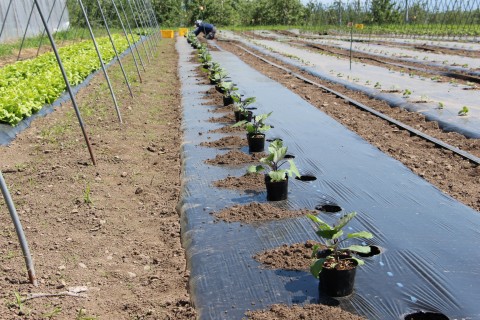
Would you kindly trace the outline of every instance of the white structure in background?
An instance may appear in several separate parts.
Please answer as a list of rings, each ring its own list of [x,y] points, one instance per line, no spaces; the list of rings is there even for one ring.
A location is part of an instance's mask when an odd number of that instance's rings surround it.
[[[3,31],[0,37],[0,43],[21,39],[24,35],[27,24],[33,5],[33,0],[0,0],[0,28],[4,25]],[[67,30],[69,25],[69,15],[66,6],[67,0],[41,0],[39,3],[46,18],[51,13],[48,25],[52,32]],[[34,9],[28,28],[26,36],[29,37],[40,35],[44,29],[43,25],[37,10]]]

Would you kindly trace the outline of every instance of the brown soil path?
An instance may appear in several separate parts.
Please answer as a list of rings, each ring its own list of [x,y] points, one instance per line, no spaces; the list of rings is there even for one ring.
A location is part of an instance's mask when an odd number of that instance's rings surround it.
[[[181,245],[179,217],[175,209],[181,188],[180,171],[181,118],[179,84],[177,76],[177,55],[173,40],[163,39],[156,55],[143,74],[144,83],[133,82],[135,99],[130,98],[118,65],[109,69],[125,123],[119,125],[104,77],[99,75],[77,96],[98,163],[96,167],[92,166],[71,106],[65,105],[49,116],[37,120],[8,147],[0,147],[0,166],[13,197],[31,247],[40,284],[37,288],[27,284],[23,258],[5,204],[0,199],[0,319],[169,319],[193,319],[197,316],[191,306],[187,288],[188,275],[184,251]],[[68,296],[36,298],[22,303],[16,301],[15,293],[24,298],[30,293],[59,293],[78,286],[85,286],[85,297]],[[134,66],[130,56],[124,61],[131,79],[137,79]]]

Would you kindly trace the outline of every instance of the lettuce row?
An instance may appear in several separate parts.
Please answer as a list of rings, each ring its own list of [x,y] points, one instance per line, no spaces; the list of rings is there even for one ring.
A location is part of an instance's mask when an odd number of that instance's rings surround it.
[[[28,117],[40,110],[44,105],[54,102],[66,89],[65,84],[53,52],[49,52],[34,59],[16,62],[0,69],[0,122],[5,122],[14,125],[18,124],[23,118]],[[101,65],[92,42],[88,40],[58,49],[71,85],[76,85],[80,83],[91,73],[101,68]],[[105,64],[116,56],[108,36],[96,39]],[[128,41],[122,36],[117,34],[112,36],[118,51],[122,52],[128,48]]]

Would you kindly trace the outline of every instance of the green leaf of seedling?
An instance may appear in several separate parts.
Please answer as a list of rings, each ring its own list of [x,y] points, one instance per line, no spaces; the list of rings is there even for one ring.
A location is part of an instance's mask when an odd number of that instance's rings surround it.
[[[364,231],[360,232],[359,232],[347,234],[347,238],[351,239],[352,238],[362,238],[369,239],[373,238],[373,236],[370,232]]]
[[[242,120],[238,122],[231,126],[232,127],[240,127],[245,125],[249,122],[245,120]]]
[[[352,259],[356,261],[359,267],[360,266],[361,266],[365,264],[363,260],[358,258],[352,257]]]
[[[319,278],[319,274],[322,270],[323,269],[323,265],[326,259],[324,258],[320,259],[318,259],[313,262],[310,267],[310,271],[313,276],[318,279]]]
[[[290,167],[288,171],[290,177],[292,177],[292,175],[295,175],[297,177],[301,177],[301,175],[298,170],[298,169],[295,164],[293,160],[288,160]]]
[[[321,237],[327,239],[333,239],[333,238],[337,233],[337,231],[335,230],[320,230],[320,229],[316,231],[316,234]]]
[[[345,215],[339,219],[335,225],[335,229],[338,230],[342,229],[345,225],[349,223],[356,215],[356,212],[352,212],[350,213]]]
[[[314,222],[319,230],[333,230],[333,228],[328,224],[316,216],[314,215],[309,214],[307,217]]]
[[[286,170],[278,170],[276,171],[271,171],[267,174],[270,176],[272,182],[277,182],[282,181],[286,179]]]
[[[355,252],[368,254],[369,252],[370,254],[371,248],[369,246],[353,245],[350,246],[344,249],[349,250]]]
[[[336,239],[342,236],[343,234],[343,230],[339,230],[339,231],[332,235],[331,239],[334,240],[332,239]]]
[[[254,166],[256,165],[251,165],[253,166],[248,167],[247,172],[250,173],[259,173],[265,170],[266,169],[262,166],[260,165]]]

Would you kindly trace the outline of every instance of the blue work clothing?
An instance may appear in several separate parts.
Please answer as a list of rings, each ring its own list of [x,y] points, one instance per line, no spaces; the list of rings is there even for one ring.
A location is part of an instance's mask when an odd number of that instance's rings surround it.
[[[215,31],[216,31],[214,26],[211,24],[202,22],[194,31],[195,36],[197,36],[202,32],[205,34],[203,35],[207,35]]]

